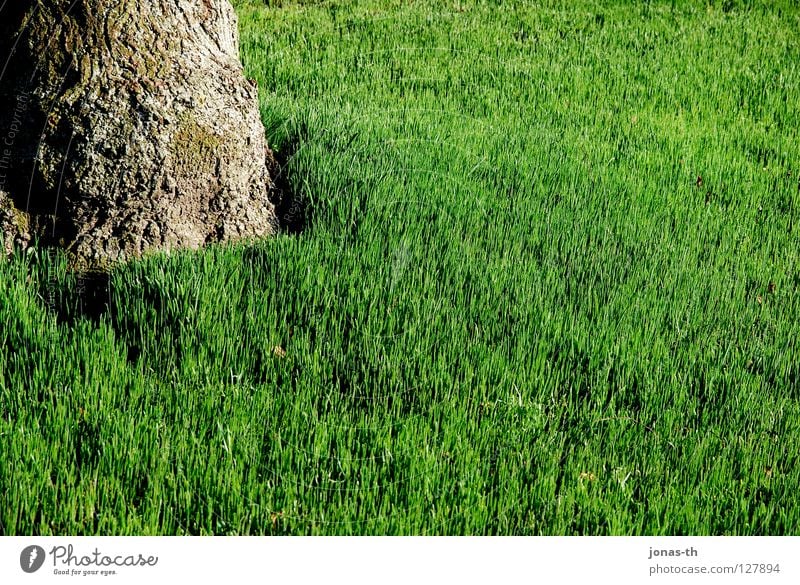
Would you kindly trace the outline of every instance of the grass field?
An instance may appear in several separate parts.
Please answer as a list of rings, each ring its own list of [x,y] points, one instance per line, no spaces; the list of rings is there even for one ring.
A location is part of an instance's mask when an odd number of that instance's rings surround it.
[[[93,284],[66,272],[64,258],[39,250],[0,264],[0,534],[797,534],[800,530],[800,95],[800,10],[790,2],[446,2],[370,1],[313,3],[238,2],[244,68],[259,83],[264,123],[293,194],[281,212],[304,229],[257,244],[153,257],[115,271],[101,293],[109,307],[96,319],[76,306]]]

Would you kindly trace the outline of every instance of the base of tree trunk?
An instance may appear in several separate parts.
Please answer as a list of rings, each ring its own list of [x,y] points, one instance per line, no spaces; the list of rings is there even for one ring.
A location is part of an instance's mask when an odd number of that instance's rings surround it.
[[[214,242],[261,238],[276,230],[275,211],[270,201],[272,153],[268,149],[259,113],[257,87],[245,79],[240,61],[236,15],[228,0],[32,0],[5,3],[0,16],[0,67],[7,62],[0,78],[0,194],[0,224],[6,250],[12,242],[23,247],[33,238],[68,249],[77,267],[100,268],[156,250],[195,248]]]

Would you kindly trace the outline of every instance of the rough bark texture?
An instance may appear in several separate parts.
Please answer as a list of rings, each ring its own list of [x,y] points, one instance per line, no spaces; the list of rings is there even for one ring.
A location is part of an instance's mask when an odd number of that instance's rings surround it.
[[[28,218],[25,214],[18,211],[13,204],[7,193],[0,191],[0,238],[2,238],[2,243],[0,243],[0,259],[4,255],[8,255],[12,253],[15,247],[25,249],[30,241]]]
[[[7,0],[0,12],[0,223],[7,248],[11,239],[22,245],[34,235],[69,249],[79,266],[100,267],[156,249],[196,248],[210,242],[262,237],[275,231],[275,213],[269,200],[271,156],[259,115],[257,88],[244,78],[239,56],[236,15],[227,0]]]

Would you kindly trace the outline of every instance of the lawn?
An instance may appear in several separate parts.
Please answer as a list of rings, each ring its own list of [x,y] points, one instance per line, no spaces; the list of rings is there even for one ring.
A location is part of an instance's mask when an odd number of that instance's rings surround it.
[[[282,218],[292,229],[261,243],[151,256],[113,271],[108,281],[68,273],[63,255],[38,248],[0,264],[0,534],[798,534],[800,528],[800,9],[791,2],[507,2],[376,0],[275,3],[237,1],[245,72],[258,82],[266,133],[282,164]]]

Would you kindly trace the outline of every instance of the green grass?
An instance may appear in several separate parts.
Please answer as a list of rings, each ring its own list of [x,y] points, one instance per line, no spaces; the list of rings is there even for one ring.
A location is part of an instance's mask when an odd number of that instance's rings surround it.
[[[305,231],[257,244],[151,257],[112,274],[109,310],[97,321],[79,316],[74,307],[82,283],[66,272],[64,258],[36,251],[0,266],[0,534],[796,534],[800,525],[800,238],[800,10],[788,2],[621,2],[484,3],[436,2],[238,3],[244,67],[260,83],[263,120],[296,196],[312,210]]]

